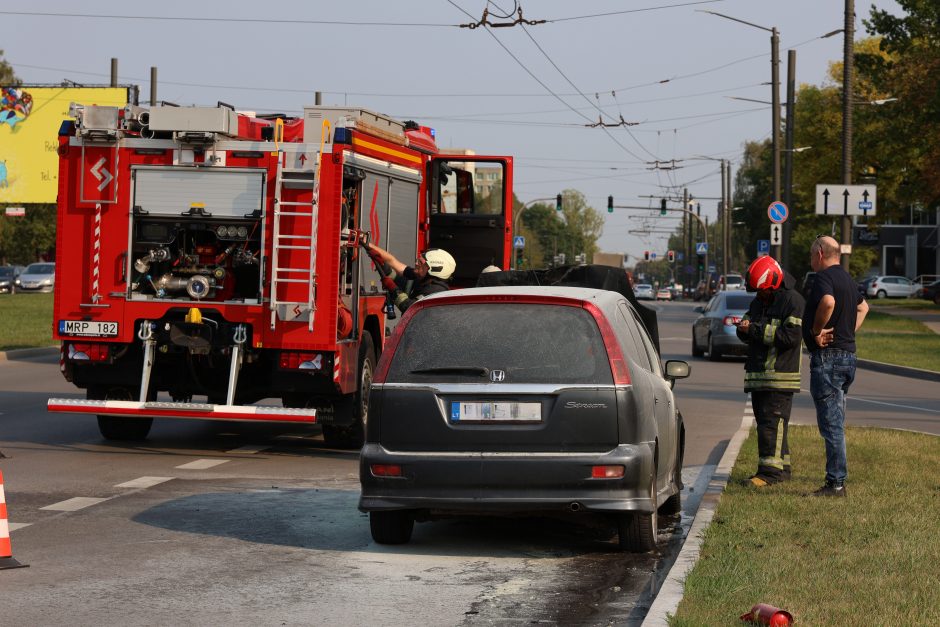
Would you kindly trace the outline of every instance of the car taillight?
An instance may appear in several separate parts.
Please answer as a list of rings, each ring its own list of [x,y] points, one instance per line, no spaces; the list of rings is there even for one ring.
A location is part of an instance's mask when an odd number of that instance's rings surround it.
[[[731,315],[723,317],[723,324],[726,326],[734,326],[741,322],[742,318],[739,316],[729,316]]]
[[[585,302],[583,307],[591,313],[599,327],[605,346],[612,372],[615,385],[628,385],[631,383],[630,374],[615,334],[607,319],[597,306],[589,302]]]
[[[69,346],[68,358],[73,361],[106,361],[109,357],[109,348],[108,344],[100,343],[71,343]]]
[[[621,478],[624,476],[625,470],[624,466],[620,465],[600,465],[598,466],[592,466],[592,471],[591,476],[595,479],[602,479]]]
[[[402,477],[402,469],[400,465],[394,464],[370,464],[370,470],[373,476],[380,477]]]
[[[279,367],[282,369],[318,370],[322,368],[322,355],[318,353],[297,351],[281,351],[279,359]]]

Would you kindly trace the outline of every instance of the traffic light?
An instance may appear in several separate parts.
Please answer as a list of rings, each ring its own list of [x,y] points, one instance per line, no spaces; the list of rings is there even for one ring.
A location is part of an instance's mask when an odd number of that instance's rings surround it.
[[[608,213],[613,213],[614,203],[613,196],[609,194],[607,201],[607,209]]]
[[[673,263],[675,260],[675,252],[672,250],[668,250],[667,253],[667,259],[669,263]]]
[[[667,202],[666,198],[661,198],[661,202],[660,213],[661,216],[666,216],[667,214]]]
[[[646,250],[648,251],[644,251],[644,260],[649,261],[650,257],[650,251]]]
[[[556,195],[556,210],[558,211],[562,211],[562,193],[561,195],[560,193]]]
[[[699,272],[703,272],[704,270],[704,263],[700,261],[698,264],[698,270]]]

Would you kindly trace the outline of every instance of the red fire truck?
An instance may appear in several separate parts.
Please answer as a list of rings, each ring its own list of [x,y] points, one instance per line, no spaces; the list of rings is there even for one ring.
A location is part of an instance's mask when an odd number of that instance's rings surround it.
[[[54,334],[61,344],[64,377],[86,392],[86,399],[49,399],[48,410],[96,415],[102,436],[109,439],[145,439],[155,418],[319,423],[328,444],[356,448],[362,441],[373,367],[395,320],[375,269],[360,245],[366,237],[406,262],[427,248],[444,248],[458,261],[452,286],[473,285],[484,266],[509,267],[511,257],[512,157],[439,153],[431,129],[359,108],[306,107],[302,118],[248,115],[220,102],[218,107],[106,107],[73,105],[74,120],[60,129]]]

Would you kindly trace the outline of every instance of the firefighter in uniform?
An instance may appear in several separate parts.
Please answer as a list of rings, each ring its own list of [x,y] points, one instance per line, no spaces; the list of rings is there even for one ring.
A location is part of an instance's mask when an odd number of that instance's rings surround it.
[[[408,266],[399,260],[391,253],[373,244],[369,244],[367,249],[369,255],[377,265],[382,264],[382,284],[393,297],[394,303],[401,312],[405,312],[410,305],[423,298],[449,289],[448,281],[456,269],[456,263],[452,255],[442,249],[429,249],[417,255],[414,267]]]
[[[759,458],[757,472],[747,481],[751,486],[762,487],[790,479],[791,465],[787,434],[793,394],[800,389],[801,344],[802,340],[801,318],[804,307],[804,299],[795,289],[795,278],[784,271],[773,257],[763,256],[755,260],[746,272],[746,287],[749,292],[756,292],[756,296],[737,328],[737,336],[748,345],[748,352],[745,368],[744,390],[751,393],[751,402],[757,425]]]

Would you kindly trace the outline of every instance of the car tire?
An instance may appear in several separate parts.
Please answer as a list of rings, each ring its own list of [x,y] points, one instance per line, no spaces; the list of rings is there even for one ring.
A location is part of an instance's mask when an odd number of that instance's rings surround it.
[[[348,395],[335,405],[335,417],[341,423],[349,423],[342,425],[323,425],[323,431],[324,440],[328,446],[347,449],[356,449],[361,448],[364,442],[366,429],[369,397],[376,361],[371,334],[364,332],[360,343],[359,358],[359,386],[356,392]]]
[[[656,549],[658,530],[658,514],[654,504],[654,510],[648,513],[644,512],[625,512],[618,515],[618,543],[621,551],[635,553],[645,553]],[[656,471],[654,467],[652,479],[651,494],[654,501],[656,493]]]
[[[681,511],[681,492],[677,492],[671,496],[659,507],[658,512],[660,515],[667,516],[673,516],[678,515]]]
[[[720,351],[714,346],[713,338],[710,333],[708,341],[708,348],[707,346],[708,357],[710,361],[720,361],[722,355]]]
[[[704,351],[696,344],[693,333],[692,344],[692,348],[691,353],[693,357],[700,357],[704,356]]]
[[[119,417],[107,415],[98,415],[97,420],[100,434],[107,440],[122,441],[141,441],[147,438],[153,422],[152,418]],[[109,387],[105,386],[96,386],[86,390],[86,399],[91,400],[120,400],[129,401],[136,400],[137,396],[134,390],[128,387],[120,386]]]
[[[886,291],[884,290],[878,290],[876,294],[877,299],[882,299],[887,297]]]
[[[370,512],[370,529],[373,540],[380,544],[405,544],[411,539],[414,523],[414,517],[412,512],[408,510],[392,510],[390,511],[376,511]]]

